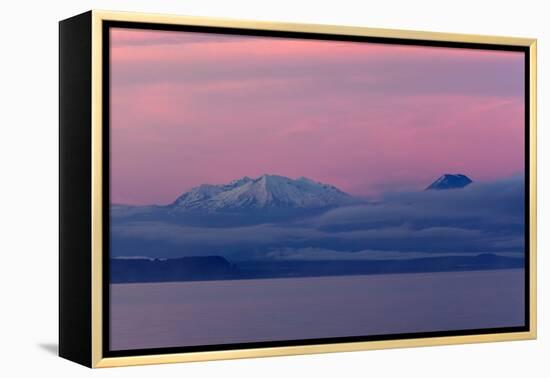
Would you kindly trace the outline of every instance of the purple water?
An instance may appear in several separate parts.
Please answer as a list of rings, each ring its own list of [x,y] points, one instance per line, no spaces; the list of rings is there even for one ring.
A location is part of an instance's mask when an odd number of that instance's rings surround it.
[[[127,284],[111,284],[111,350],[118,350],[233,343],[352,336],[518,326],[522,326],[524,322],[524,270],[508,270],[332,277],[165,283]]]

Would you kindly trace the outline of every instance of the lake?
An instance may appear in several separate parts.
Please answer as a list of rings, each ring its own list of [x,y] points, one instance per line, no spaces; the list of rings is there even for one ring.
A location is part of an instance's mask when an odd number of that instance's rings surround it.
[[[524,269],[505,270],[401,274],[275,279],[158,283],[110,284],[111,301],[110,350],[119,350],[285,340],[437,331],[520,326],[524,325]]]

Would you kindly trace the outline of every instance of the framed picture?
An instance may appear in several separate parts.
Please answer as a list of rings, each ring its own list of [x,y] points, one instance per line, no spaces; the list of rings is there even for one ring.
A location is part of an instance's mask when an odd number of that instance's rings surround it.
[[[536,41],[532,39],[376,29],[341,26],[274,23],[158,15],[91,11],[60,22],[60,356],[90,367],[98,367],[479,342],[536,338],[535,254],[536,228]]]

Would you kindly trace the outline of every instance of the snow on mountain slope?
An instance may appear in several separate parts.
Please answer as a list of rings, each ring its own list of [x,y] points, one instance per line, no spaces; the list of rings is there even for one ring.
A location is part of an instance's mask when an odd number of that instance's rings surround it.
[[[177,210],[206,210],[210,211],[223,210],[276,208],[319,208],[349,204],[354,202],[353,197],[331,185],[320,183],[304,177],[293,179],[282,176],[265,174],[255,179],[247,177],[242,178],[223,185],[202,185],[192,189],[182,195],[170,206]]]

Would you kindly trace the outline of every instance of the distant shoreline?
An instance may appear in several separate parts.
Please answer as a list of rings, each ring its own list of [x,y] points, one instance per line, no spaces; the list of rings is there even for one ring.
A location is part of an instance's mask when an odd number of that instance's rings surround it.
[[[221,256],[188,257],[169,259],[110,259],[110,284],[218,281],[327,277],[403,274],[459,272],[519,269],[524,268],[524,258],[505,257],[492,254],[481,254],[476,256],[464,256],[432,257],[407,260],[373,260],[351,261],[347,260],[323,261],[255,261],[231,263]]]
[[[225,279],[215,279],[205,280],[207,279],[193,280],[167,281],[135,282],[117,282],[115,283],[111,282],[108,284],[117,286],[122,285],[143,285],[160,284],[189,283],[200,283],[237,281],[253,281],[276,280],[298,280],[308,278],[314,279],[350,277],[381,276],[391,276],[408,275],[415,276],[450,273],[463,273],[476,272],[499,271],[508,271],[512,272],[514,271],[523,270],[523,266],[516,268],[504,268],[465,270],[443,271],[409,272],[380,273],[364,274],[336,275],[310,276],[275,277],[255,278]]]

